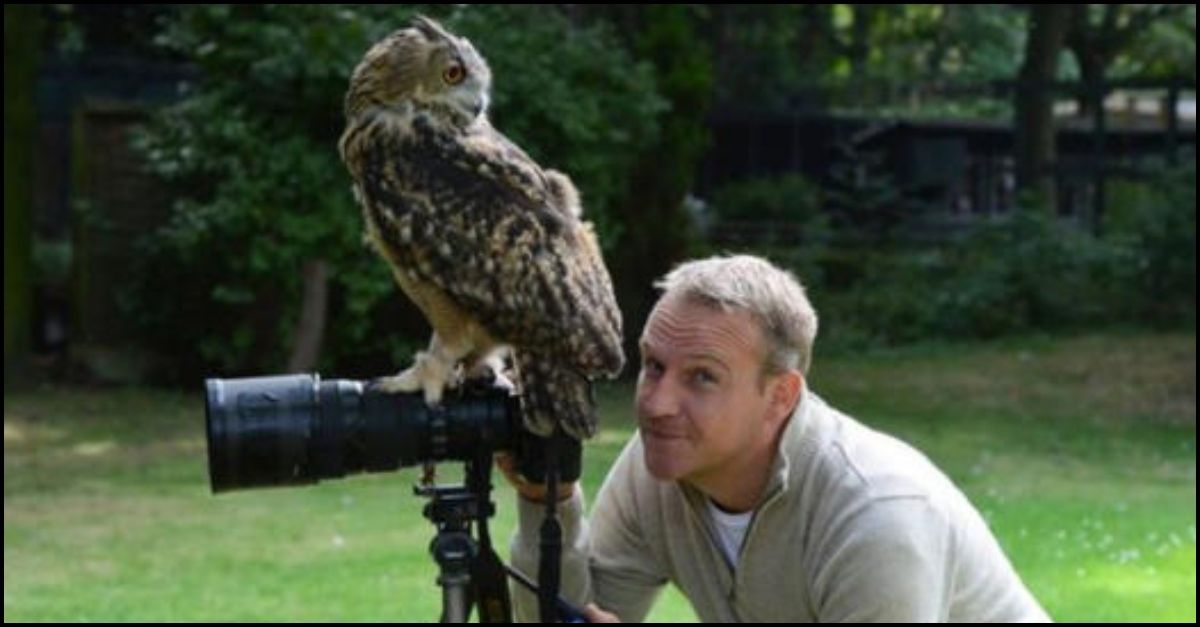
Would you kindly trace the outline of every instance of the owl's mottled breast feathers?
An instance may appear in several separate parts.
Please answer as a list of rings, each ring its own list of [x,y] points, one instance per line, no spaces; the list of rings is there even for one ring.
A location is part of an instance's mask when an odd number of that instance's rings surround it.
[[[555,190],[541,169],[511,143],[488,137],[486,127],[478,135],[452,136],[439,131],[419,113],[412,118],[410,134],[363,132],[360,145],[346,148],[359,156],[361,172],[360,191],[366,214],[390,257],[421,281],[434,284],[475,314],[501,341],[549,353],[591,376],[616,374],[622,366],[620,315],[613,300],[610,280],[599,254],[590,226],[555,207]],[[377,121],[382,130],[390,123]]]

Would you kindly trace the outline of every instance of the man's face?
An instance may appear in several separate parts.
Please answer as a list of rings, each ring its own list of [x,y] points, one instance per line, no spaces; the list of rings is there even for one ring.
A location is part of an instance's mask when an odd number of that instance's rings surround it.
[[[724,312],[716,308],[677,297],[664,297],[651,313],[639,344],[642,358],[635,405],[644,447],[645,462],[652,475],[661,480],[683,480],[701,484],[705,479],[742,466],[749,456],[762,456],[764,439],[769,442],[774,431],[768,423],[768,416],[779,413],[778,403],[772,406],[772,383],[762,384],[764,346],[761,331],[750,314],[743,311]]]

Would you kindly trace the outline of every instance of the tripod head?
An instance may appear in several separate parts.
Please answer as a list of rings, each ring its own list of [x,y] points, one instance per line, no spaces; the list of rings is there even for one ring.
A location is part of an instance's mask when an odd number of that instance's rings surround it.
[[[437,533],[430,545],[430,551],[440,570],[437,582],[443,591],[443,611],[440,622],[466,623],[472,607],[478,603],[480,622],[511,622],[511,601],[506,583],[504,567],[492,546],[487,524],[496,509],[490,499],[490,458],[466,462],[464,484],[451,486],[424,484],[413,487],[416,494],[430,499],[423,509],[423,515],[435,525]],[[472,535],[472,526],[478,533],[478,542]]]

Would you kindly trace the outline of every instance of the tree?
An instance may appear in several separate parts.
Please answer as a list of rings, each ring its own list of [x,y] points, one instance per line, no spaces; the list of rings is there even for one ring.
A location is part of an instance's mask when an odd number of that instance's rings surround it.
[[[616,294],[624,315],[626,334],[626,352],[636,351],[637,332],[656,299],[652,283],[693,252],[695,237],[683,201],[692,188],[701,157],[708,146],[707,116],[713,92],[712,53],[702,34],[709,21],[705,8],[677,5],[628,5],[597,10],[593,15],[614,24],[632,54],[653,66],[656,90],[667,103],[654,114],[659,133],[641,148],[631,169],[625,172],[626,184],[622,198],[614,207],[614,219],[620,228],[607,259],[614,276]]]
[[[1088,114],[1101,105],[1101,89],[1119,55],[1133,53],[1134,45],[1159,23],[1181,20],[1190,9],[1194,21],[1195,5],[1131,5],[1115,4],[1093,5],[1071,5],[1069,28],[1065,40],[1078,65],[1081,79],[1086,88],[1080,99],[1080,109],[1083,114]],[[1187,70],[1176,61],[1177,70],[1160,66],[1151,71],[1181,73]],[[1194,35],[1193,31],[1192,67],[1194,71]]]
[[[4,199],[5,266],[5,379],[8,384],[10,375],[19,375],[27,367],[32,335],[32,296],[31,273],[34,132],[35,128],[34,81],[40,30],[36,7],[29,5],[5,5]]]
[[[1027,44],[1018,78],[1015,100],[1016,118],[1016,171],[1018,188],[1033,194],[1048,207],[1053,207],[1055,192],[1051,168],[1055,163],[1055,129],[1053,114],[1054,80],[1058,77],[1059,57],[1069,24],[1071,7],[1067,5],[1035,5],[1030,8]]]

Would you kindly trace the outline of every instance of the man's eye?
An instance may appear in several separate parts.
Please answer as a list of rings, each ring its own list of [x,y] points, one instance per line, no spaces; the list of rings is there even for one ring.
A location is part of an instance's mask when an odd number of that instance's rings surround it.
[[[704,369],[694,370],[691,376],[693,382],[706,385],[717,383],[717,377],[711,371]]]

